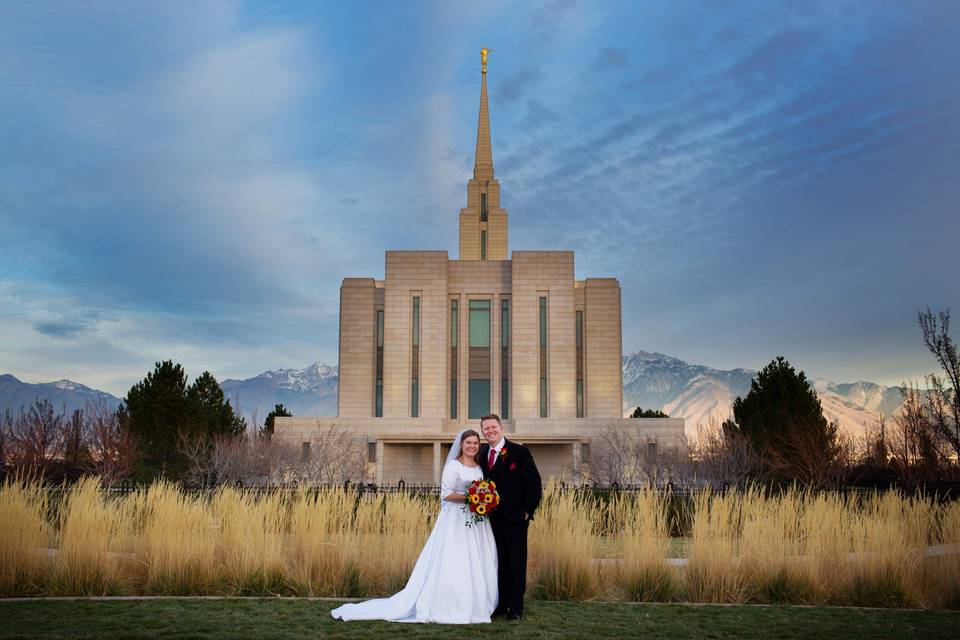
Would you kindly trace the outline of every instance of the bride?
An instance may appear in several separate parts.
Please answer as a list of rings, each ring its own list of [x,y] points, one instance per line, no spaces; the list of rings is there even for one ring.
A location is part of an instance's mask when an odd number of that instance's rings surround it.
[[[406,586],[392,597],[342,605],[330,612],[333,617],[342,620],[384,620],[400,622],[429,622],[453,624],[489,623],[498,598],[497,581],[497,551],[490,524],[487,519],[467,527],[468,515],[463,508],[467,489],[473,480],[482,479],[482,472],[475,459],[480,447],[480,436],[475,430],[465,429],[459,433],[453,443],[442,473],[440,512],[434,527],[417,561]]]

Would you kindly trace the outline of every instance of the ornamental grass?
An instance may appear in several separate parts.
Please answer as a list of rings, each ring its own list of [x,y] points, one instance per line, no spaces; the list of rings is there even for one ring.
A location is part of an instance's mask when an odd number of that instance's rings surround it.
[[[202,495],[185,493],[169,482],[161,481],[122,499],[133,503],[135,539],[134,547],[138,562],[134,580],[138,592],[146,594],[169,595],[189,594],[210,595],[220,592],[225,581],[218,556],[218,549],[220,545],[219,525],[210,509],[209,501]]]
[[[48,510],[48,492],[38,484],[16,481],[0,486],[0,597],[24,595],[33,595],[40,592],[48,570],[47,549],[49,545],[52,529],[46,518]]]
[[[93,596],[116,595],[128,591],[127,582],[133,558],[130,548],[133,519],[129,511],[130,504],[110,498],[101,492],[98,478],[88,477],[81,480],[73,490],[64,494],[58,513],[56,554],[49,569],[47,589],[52,595],[72,595]]]
[[[280,595],[286,591],[285,556],[289,511],[285,495],[278,492],[271,492],[261,496],[234,488],[221,488],[213,495],[210,507],[219,537],[217,548],[221,576],[224,581],[224,588],[228,593],[240,595],[256,595],[261,594]]]
[[[695,602],[715,602],[738,603],[746,601],[749,592],[743,564],[738,561],[742,511],[745,504],[759,500],[755,491],[751,490],[745,495],[734,491],[722,495],[703,490],[693,498],[693,516],[684,581],[685,598]]]
[[[620,494],[612,497],[605,510],[607,517],[606,529],[618,544],[613,548],[618,548],[616,562],[600,565],[613,566],[612,570],[604,571],[604,577],[611,579],[617,590],[613,594],[629,601],[671,601],[677,596],[678,586],[676,571],[666,563],[671,544],[669,514],[670,493],[645,488],[634,494]]]
[[[613,495],[606,500],[549,485],[529,531],[528,597],[562,600],[616,599],[638,601],[741,602],[943,608],[960,608],[960,502],[945,503],[895,492],[863,496],[790,490],[776,494],[757,488],[721,493],[702,491],[690,496],[680,524],[671,494],[652,489]],[[65,490],[52,492],[36,483],[10,480],[0,488],[0,596],[145,594],[156,595],[284,595],[362,597],[390,595],[403,587],[431,530],[440,506],[436,497],[405,493],[364,495],[345,487],[260,491],[226,488],[211,492],[191,492],[163,481],[126,495],[105,493],[92,478]],[[667,560],[682,528],[685,558]]]
[[[287,570],[290,590],[297,595],[316,597],[346,597],[366,594],[361,576],[362,555],[359,546],[351,543],[356,495],[338,488],[330,491],[316,492],[301,490],[294,495],[290,503]]]
[[[598,538],[596,534],[597,524],[601,522],[604,515],[593,502],[580,493],[560,490],[556,483],[552,482],[544,489],[542,500],[528,534],[528,580],[536,597],[549,600],[588,600],[597,594],[599,583],[599,568],[593,560],[596,556]]]

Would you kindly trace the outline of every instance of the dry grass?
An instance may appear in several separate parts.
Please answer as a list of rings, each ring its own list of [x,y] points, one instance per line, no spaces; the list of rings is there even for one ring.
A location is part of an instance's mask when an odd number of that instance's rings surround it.
[[[697,602],[723,602],[738,603],[746,601],[748,592],[745,576],[745,565],[738,561],[742,511],[745,503],[756,500],[758,496],[752,491],[745,495],[732,492],[725,495],[717,495],[704,491],[695,497],[693,505],[694,510],[691,534],[688,549],[688,562],[684,578],[685,593],[688,599]]]
[[[859,510],[848,513],[852,558],[848,559],[846,575],[840,577],[839,600],[853,605],[908,606],[921,604],[923,588],[918,582],[920,576],[917,570],[921,558],[914,550],[931,542],[928,538],[935,527],[933,505],[925,501],[902,497],[897,494],[891,493],[866,500]]]
[[[132,511],[135,515],[136,542],[135,547],[139,564],[136,581],[144,593],[168,595],[185,593],[200,594],[214,594],[219,572],[217,553],[219,532],[206,500],[201,497],[183,493],[175,486],[166,482],[157,482],[145,491],[136,493],[125,499],[133,502]]]
[[[48,577],[48,590],[54,595],[115,595],[125,591],[125,582],[132,559],[129,549],[133,520],[130,516],[127,504],[109,498],[101,492],[99,479],[88,477],[83,480],[70,492],[65,494],[59,510],[57,553]]]
[[[616,599],[639,601],[757,602],[960,608],[960,503],[945,504],[892,493],[862,499],[794,491],[772,497],[757,489],[723,494],[701,492],[692,499],[686,567],[671,567],[666,561],[672,550],[669,496],[653,490],[614,496],[606,503],[549,485],[530,531],[530,594],[538,598],[563,600]],[[438,507],[436,498],[402,494],[363,496],[342,488],[262,493],[225,488],[212,494],[193,494],[163,481],[124,497],[109,497],[91,479],[73,487],[52,510],[47,492],[34,483],[10,482],[0,488],[0,595],[177,594],[367,596],[391,594],[403,586],[431,530]]]
[[[668,601],[675,598],[678,586],[675,572],[665,563],[671,548],[670,525],[668,518],[668,494],[650,489],[645,489],[635,494],[623,494],[613,497],[607,508],[607,530],[615,541],[619,542],[619,560],[613,572],[613,581],[625,599],[631,601]]]
[[[47,570],[46,553],[52,531],[46,520],[48,505],[47,491],[38,485],[15,481],[7,484],[0,488],[0,582],[0,596],[31,594],[39,591]]]
[[[560,491],[556,483],[551,483],[545,490],[537,516],[529,531],[529,562],[532,591],[538,597],[550,600],[583,600],[595,597],[599,582],[598,568],[591,560],[596,557],[597,539],[595,531],[603,516],[594,504],[578,493]]]
[[[229,592],[241,595],[262,594],[279,594],[284,591],[285,581],[284,553],[288,514],[283,494],[272,493],[262,497],[232,488],[217,490],[212,499],[211,508],[219,534],[218,555],[222,574]]]
[[[351,535],[354,519],[355,496],[345,491],[339,490],[318,493],[299,491],[291,500],[288,539],[288,554],[287,572],[293,592],[300,595],[329,597],[363,595],[363,591],[360,569],[362,558],[358,545],[352,544]]]
[[[927,601],[939,606],[954,609],[960,609],[960,553],[955,553],[928,559],[922,565],[925,575],[924,584],[935,588],[936,592],[929,595]],[[960,545],[960,502],[953,502],[944,509],[940,515],[937,539],[944,545],[953,545],[955,551]]]

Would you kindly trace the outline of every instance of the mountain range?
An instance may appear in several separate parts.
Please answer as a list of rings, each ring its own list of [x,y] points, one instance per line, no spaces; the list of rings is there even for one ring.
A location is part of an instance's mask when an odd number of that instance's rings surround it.
[[[106,392],[100,391],[66,379],[53,382],[33,384],[23,382],[9,374],[1,374],[0,379],[0,411],[8,409],[15,411],[29,406],[39,399],[48,399],[52,404],[56,412],[71,413],[75,410],[93,404],[103,403],[112,409],[116,408],[122,403],[120,399]]]
[[[702,365],[691,364],[666,354],[639,351],[623,357],[624,415],[628,415],[636,405],[648,409],[659,409],[671,416],[685,418],[687,434],[695,438],[699,426],[718,425],[731,414],[732,401],[738,396],[745,396],[756,372],[748,369],[719,370]],[[282,404],[294,415],[336,415],[337,406],[338,368],[316,362],[306,368],[270,370],[249,379],[226,379],[221,382],[225,395],[244,417],[251,418],[254,414],[260,424],[275,404]],[[899,387],[888,387],[870,382],[836,383],[819,378],[812,381],[828,419],[837,422],[845,433],[857,437],[876,424],[879,417],[892,418],[903,402]],[[28,405],[38,398],[49,398],[56,408],[71,411],[92,402],[101,401],[114,407],[122,403],[119,398],[68,380],[37,384],[24,383],[10,374],[0,375],[0,408],[16,409]]]
[[[266,372],[249,379],[226,379],[221,384],[225,395],[244,417],[250,417],[255,410],[257,416],[257,422],[261,423],[276,404],[283,404],[293,415],[334,416],[337,412],[338,367],[316,362],[303,369],[280,369]]]
[[[664,354],[639,351],[623,357],[623,375],[625,416],[636,406],[661,410],[671,416],[684,418],[687,435],[695,438],[699,426],[708,427],[712,424],[718,425],[732,414],[732,405],[735,398],[747,394],[756,371],[745,369],[719,370],[701,365],[694,365]],[[821,401],[825,417],[838,423],[842,432],[857,438],[876,425],[880,416],[890,419],[899,409],[904,401],[900,387],[890,387],[870,382],[838,383],[819,378],[811,382]]]

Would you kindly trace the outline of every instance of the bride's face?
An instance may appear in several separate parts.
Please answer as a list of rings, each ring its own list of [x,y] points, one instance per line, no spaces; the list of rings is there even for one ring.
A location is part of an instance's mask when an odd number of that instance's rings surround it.
[[[467,457],[474,457],[479,451],[480,446],[479,437],[470,435],[462,441],[461,451],[463,455]]]

